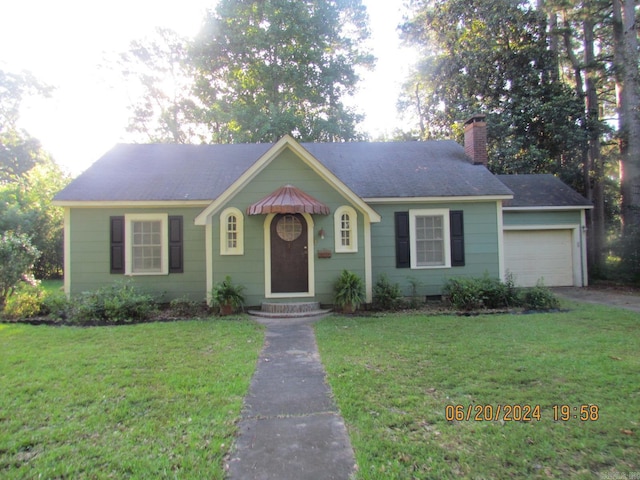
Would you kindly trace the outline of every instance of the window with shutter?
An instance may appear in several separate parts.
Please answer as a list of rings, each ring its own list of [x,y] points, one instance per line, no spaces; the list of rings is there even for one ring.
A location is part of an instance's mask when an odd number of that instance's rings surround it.
[[[457,211],[446,209],[417,209],[406,212],[395,212],[396,268],[424,269],[433,268],[447,268],[465,265],[463,211]]]
[[[162,275],[170,273],[182,273],[184,268],[183,233],[183,217],[164,214],[127,214],[123,216],[110,216],[110,271],[115,274],[138,275]]]

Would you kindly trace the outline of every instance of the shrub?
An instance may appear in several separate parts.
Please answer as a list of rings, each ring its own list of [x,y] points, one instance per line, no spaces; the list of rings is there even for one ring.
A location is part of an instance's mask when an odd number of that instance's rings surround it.
[[[29,237],[24,234],[17,234],[9,231],[4,233],[0,237],[0,308],[4,307],[6,301],[22,278],[29,273],[40,254],[37,248],[33,246]]]
[[[72,302],[69,302],[65,294],[60,292],[46,294],[44,298],[41,307],[41,314],[47,316],[51,319],[56,321],[65,320],[69,317],[69,312],[72,306]]]
[[[468,311],[483,308],[493,309],[518,306],[521,304],[519,289],[515,287],[514,279],[511,274],[507,275],[507,280],[503,282],[496,278],[491,278],[486,274],[481,278],[458,278],[450,279],[445,285],[443,289],[443,294],[449,297],[451,303],[455,308]]]
[[[230,314],[237,309],[242,307],[244,303],[244,299],[243,292],[245,287],[241,285],[237,285],[233,284],[231,277],[227,275],[224,280],[213,287],[211,296],[212,306],[218,309],[221,314],[226,315]]]
[[[373,289],[373,301],[376,308],[387,310],[392,310],[398,308],[402,302],[402,294],[398,283],[392,284],[386,275],[382,273],[379,277]]]
[[[550,289],[544,286],[543,281],[539,280],[535,287],[527,288],[523,290],[522,299],[522,306],[527,310],[549,310],[559,308],[559,302],[556,296],[552,293]]]
[[[75,299],[70,314],[70,319],[73,323],[84,324],[116,324],[131,323],[148,319],[151,315],[157,311],[157,303],[152,296],[141,292],[132,282],[120,281],[92,292],[87,292]]]
[[[486,273],[483,278],[479,280],[480,284],[482,299],[484,308],[495,309],[520,305],[518,290],[515,286],[514,278],[512,274],[508,274],[505,283],[496,278],[490,278]]]
[[[347,270],[343,270],[334,287],[335,293],[335,304],[347,312],[357,310],[365,298],[364,285],[362,279],[356,274]]]
[[[472,278],[461,277],[449,279],[446,283],[443,289],[443,294],[448,297],[452,305],[458,309],[468,311],[478,309],[483,306],[483,294],[480,280]]]
[[[41,314],[42,306],[45,296],[45,292],[39,285],[35,285],[25,282],[20,282],[15,288],[11,296],[8,297],[3,312],[4,317],[10,319],[18,319],[35,317]]]

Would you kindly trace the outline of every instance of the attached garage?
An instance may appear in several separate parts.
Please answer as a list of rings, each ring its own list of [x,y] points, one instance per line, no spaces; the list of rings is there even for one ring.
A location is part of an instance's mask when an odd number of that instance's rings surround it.
[[[548,230],[504,230],[504,254],[505,270],[514,275],[517,284],[523,286],[534,286],[541,278],[546,286],[574,286],[574,268],[573,229],[550,229]]]
[[[504,201],[502,207],[503,232],[502,243],[502,270],[505,275],[509,273],[514,275],[516,284],[523,286],[534,286],[541,278],[546,286],[586,286],[588,282],[586,254],[586,211],[592,208],[590,202],[552,175],[498,175],[497,177],[514,193],[513,199]]]

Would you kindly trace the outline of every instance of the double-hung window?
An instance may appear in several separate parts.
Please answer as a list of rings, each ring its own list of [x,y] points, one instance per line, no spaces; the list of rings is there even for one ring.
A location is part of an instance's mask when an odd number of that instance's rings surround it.
[[[450,249],[450,240],[449,211],[444,209],[436,209],[434,210],[410,210],[409,215],[410,231],[412,236],[412,240],[410,244],[411,252],[411,268],[447,268],[451,266]]]
[[[125,250],[126,259],[125,263],[127,275],[147,275],[168,274],[169,268],[168,256],[169,252],[168,239],[168,216],[164,214],[130,214],[125,216],[126,231],[129,248]]]

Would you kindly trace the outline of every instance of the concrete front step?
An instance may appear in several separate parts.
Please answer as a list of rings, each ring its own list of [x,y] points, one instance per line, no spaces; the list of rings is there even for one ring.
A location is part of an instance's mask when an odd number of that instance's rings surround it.
[[[329,313],[330,309],[320,309],[320,302],[301,302],[285,303],[263,302],[261,305],[261,310],[249,310],[248,313],[252,315],[273,318],[294,318],[319,315]]]

